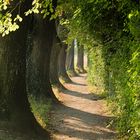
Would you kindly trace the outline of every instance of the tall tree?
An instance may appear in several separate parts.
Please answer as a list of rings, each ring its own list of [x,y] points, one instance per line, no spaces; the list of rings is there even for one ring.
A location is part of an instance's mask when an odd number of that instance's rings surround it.
[[[58,70],[59,76],[64,82],[72,82],[67,73],[66,68],[66,57],[68,45],[66,43],[67,38],[68,34],[68,30],[64,25],[58,24],[57,31],[58,36],[60,39],[61,50],[60,51],[58,60],[58,64],[59,72]],[[65,13],[62,12],[62,14],[59,20],[61,20],[61,17],[62,19],[65,18]]]
[[[58,36],[57,33],[58,32],[55,32],[53,41],[53,45],[51,53],[50,66],[50,76],[51,84],[57,88],[61,91],[61,90],[66,89],[60,82],[59,79],[59,72],[58,74],[59,69],[58,62],[59,64],[58,57],[59,59],[59,54],[61,50],[62,44],[61,46],[61,41]]]
[[[31,112],[30,106],[28,101],[26,89],[26,56],[27,42],[26,44],[28,29],[28,20],[30,19],[25,18],[24,13],[31,5],[31,1],[29,0],[25,0],[24,2],[20,3],[20,13],[24,20],[21,24],[20,22],[20,26],[19,30],[15,31],[4,37],[0,37],[0,90],[0,117],[5,119],[6,120],[6,124],[2,125],[8,129],[11,128],[14,130],[25,132],[26,134],[33,132],[34,134],[38,132],[44,132],[37,122],[36,121],[36,120]],[[18,1],[14,1],[12,2],[11,2],[10,6],[14,8],[16,6],[17,2]],[[13,10],[13,15],[15,16],[18,14],[16,9],[14,12]]]
[[[58,101],[58,100],[54,94],[54,93],[51,86],[50,77],[50,64],[51,52],[53,45],[53,41],[55,37],[56,33],[56,31],[55,20],[50,20],[51,14],[44,19],[43,16],[43,15],[36,14],[35,16],[34,14],[34,28],[32,34],[32,43],[33,43],[30,47],[29,52],[30,50],[28,74],[29,84],[28,88],[30,93],[37,97],[44,97],[49,98],[54,102],[52,103],[57,103]],[[52,7],[55,9],[57,5],[57,0],[53,0],[52,3]]]

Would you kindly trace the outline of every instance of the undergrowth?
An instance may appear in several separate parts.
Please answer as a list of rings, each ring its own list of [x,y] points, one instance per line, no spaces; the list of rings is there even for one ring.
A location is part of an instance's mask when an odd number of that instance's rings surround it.
[[[29,99],[31,105],[32,111],[36,119],[44,129],[47,125],[49,120],[49,113],[51,106],[51,100],[47,99],[42,97],[43,98],[38,98],[36,99],[33,95],[32,97],[30,94]]]

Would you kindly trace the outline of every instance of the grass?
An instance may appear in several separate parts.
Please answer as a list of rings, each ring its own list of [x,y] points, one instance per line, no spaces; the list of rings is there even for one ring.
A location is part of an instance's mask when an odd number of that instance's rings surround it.
[[[29,96],[29,101],[31,105],[32,111],[36,119],[43,128],[45,128],[47,126],[49,119],[49,113],[51,106],[51,100],[44,98],[43,97],[38,99],[34,99],[36,98],[32,96]]]

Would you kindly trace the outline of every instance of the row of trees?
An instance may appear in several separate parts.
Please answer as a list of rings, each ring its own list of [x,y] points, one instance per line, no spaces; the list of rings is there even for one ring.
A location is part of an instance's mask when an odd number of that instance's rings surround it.
[[[1,28],[0,32],[4,35],[18,28],[18,26],[15,22],[20,22],[21,18],[16,15],[20,15],[24,20],[20,23],[20,27],[17,31],[10,34],[3,38],[1,36],[0,53],[0,97],[1,114],[8,114],[7,117],[9,117],[12,123],[16,120],[17,124],[23,122],[25,127],[32,128],[36,123],[33,115],[30,110],[27,95],[27,88],[29,93],[34,90],[36,96],[40,97],[41,93],[47,98],[51,98],[57,101],[51,89],[49,77],[51,77],[51,82],[58,84],[63,88],[58,81],[56,65],[57,65],[55,59],[57,59],[59,53],[65,55],[60,55],[61,63],[59,66],[59,74],[65,80],[70,80],[66,73],[65,62],[66,53],[67,46],[65,40],[73,47],[73,40],[75,37],[82,46],[83,44],[88,53],[89,61],[89,80],[95,85],[103,89],[102,91],[106,92],[117,117],[116,122],[116,126],[123,135],[130,136],[125,139],[140,139],[140,126],[139,121],[140,115],[139,104],[140,106],[139,97],[140,69],[139,60],[140,52],[139,48],[140,10],[139,0],[133,0],[129,1],[121,0],[114,0],[110,1],[106,0],[67,0],[51,1],[35,0],[32,7],[31,0],[21,2],[17,1],[6,1],[2,3],[0,8],[1,14]],[[67,68],[71,67],[72,72],[69,73],[75,74],[71,63],[67,64]],[[26,11],[26,14],[35,13],[33,16],[25,17],[24,14]],[[57,19],[53,19],[57,14],[61,16]],[[13,17],[8,13],[5,11],[11,11]],[[68,51],[73,52],[73,48],[69,49]],[[60,21],[62,26],[60,26],[57,22]],[[36,84],[33,79],[38,79]],[[12,6],[14,10],[9,10]],[[37,14],[40,10],[42,14]],[[7,8],[10,3],[9,9]],[[68,62],[71,62],[70,58]]]
[[[0,116],[2,127],[8,129],[19,131],[21,131],[27,134],[31,134],[35,135],[49,137],[45,130],[43,130],[36,120],[33,113],[32,114],[30,104],[27,96],[33,96],[37,100],[46,98],[47,99],[51,99],[54,104],[60,103],[52,91],[52,86],[55,86],[62,90],[64,87],[60,82],[59,78],[61,78],[66,82],[72,82],[67,73],[67,70],[72,72],[72,74],[76,74],[74,66],[74,45],[72,41],[70,48],[65,41],[67,39],[68,33],[63,33],[66,27],[60,25],[58,17],[54,19],[50,19],[55,15],[55,11],[57,6],[57,0],[48,1],[48,4],[44,1],[39,2],[37,1],[34,2],[35,5],[32,9],[32,0],[28,0],[20,1],[7,1],[7,3],[1,2],[1,16],[6,18],[5,20],[1,19],[1,27],[6,28],[1,32],[4,37],[0,36],[0,103]],[[7,22],[6,21],[8,17],[5,16],[7,13],[13,14],[11,15],[9,22],[14,20],[12,19],[19,16],[19,20],[24,20],[21,22],[15,22],[15,25],[20,27],[17,31],[11,32],[15,29],[12,30],[7,27],[3,21]],[[78,47],[78,58],[77,67],[80,72],[84,72],[83,63],[83,54],[84,50],[83,47]],[[26,17],[25,14],[29,10],[35,13]],[[42,11],[42,9],[47,10],[44,14],[37,14],[39,9]],[[34,9],[37,4],[41,4],[41,9],[38,8]],[[7,6],[4,9],[3,6]]]
[[[139,39],[140,35],[140,4],[139,0],[133,0],[129,1],[121,0],[110,0],[112,1],[104,0],[94,0],[80,1],[67,1],[64,7],[65,11],[70,7],[71,11],[70,14],[70,18],[68,18],[68,25],[70,30],[69,37],[76,36],[80,41],[86,48],[88,52],[89,61],[89,69],[88,74],[89,80],[93,85],[98,87],[102,92],[106,93],[111,105],[112,110],[115,114],[116,118],[116,127],[119,131],[122,136],[125,136],[126,139],[140,139],[140,125],[139,121],[140,115],[139,105],[140,105],[139,97],[140,89],[139,87],[140,79],[139,80],[140,74],[139,60],[140,54],[140,43]]]

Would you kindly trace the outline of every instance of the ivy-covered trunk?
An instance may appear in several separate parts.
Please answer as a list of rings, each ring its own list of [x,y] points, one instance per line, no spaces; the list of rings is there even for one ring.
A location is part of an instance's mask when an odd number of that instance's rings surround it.
[[[0,37],[0,89],[0,117],[3,125],[3,121],[4,123],[5,124],[0,127],[4,127],[4,129],[11,129],[13,130],[25,132],[27,134],[31,133],[29,134],[40,132],[42,131],[42,129],[36,121],[31,111],[27,96],[26,87],[26,52],[27,44],[28,22],[29,18],[28,20],[25,16],[23,21],[20,25],[20,27],[17,31],[13,32],[8,35],[4,37]],[[31,2],[26,0],[21,4],[20,9],[22,16],[28,6],[29,7],[31,4]]]

